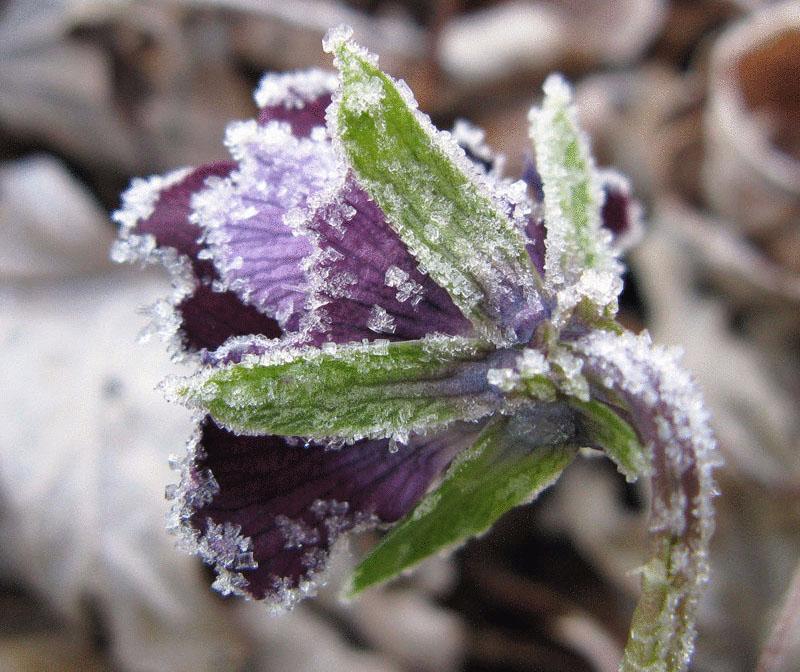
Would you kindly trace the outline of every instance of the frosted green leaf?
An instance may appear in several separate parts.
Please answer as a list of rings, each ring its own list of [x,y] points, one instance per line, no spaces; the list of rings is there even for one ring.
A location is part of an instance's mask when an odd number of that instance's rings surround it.
[[[449,135],[436,130],[428,118],[416,109],[416,102],[404,82],[395,82],[377,67],[375,58],[348,40],[349,32],[339,30],[326,39],[324,46],[333,53],[343,82],[328,116],[332,134],[343,149],[362,186],[380,206],[391,225],[426,272],[445,289],[482,336],[498,343],[509,338],[504,332],[517,314],[542,310],[538,292],[539,279],[526,250],[524,236],[492,198],[490,188]]]
[[[488,425],[474,444],[450,468],[439,487],[422,500],[412,513],[392,529],[356,569],[351,581],[350,594],[355,594],[372,585],[392,578],[433,554],[485,531],[502,515],[514,507],[532,500],[544,489],[555,481],[574,456],[575,449],[561,444],[566,436],[545,432],[539,437],[517,432],[514,418],[499,418]],[[540,443],[548,439],[556,439],[556,445]]]
[[[676,591],[686,590],[680,567],[676,567],[676,551],[680,550],[681,542],[677,540],[662,539],[660,551],[640,569],[642,577],[642,593],[633,615],[628,641],[620,668],[621,672],[683,672],[687,667],[692,653],[695,630],[693,611],[697,609],[697,600],[694,596],[689,604],[682,604],[676,597]]]
[[[650,457],[640,442],[636,433],[630,425],[606,405],[595,401],[584,402],[573,398],[569,403],[580,412],[582,433],[584,439],[601,448],[615,463],[620,471],[630,483],[642,475],[648,474],[650,469]]]
[[[533,141],[538,169],[543,183],[546,228],[545,285],[558,299],[559,312],[569,311],[586,300],[604,317],[613,316],[617,308],[617,297],[622,286],[620,265],[611,246],[611,234],[601,227],[601,208],[603,204],[603,194],[585,134],[580,130],[570,87],[560,75],[550,75],[544,85],[545,97],[541,108],[533,107],[529,116],[531,137]]]
[[[203,372],[177,388],[177,394],[193,406],[209,412],[217,422],[234,431],[249,434],[275,434],[351,442],[363,438],[392,437],[402,441],[411,432],[440,428],[456,420],[475,420],[493,411],[500,402],[485,380],[486,345],[476,340],[456,337],[432,336],[416,341],[349,344],[321,350],[314,348],[280,350],[258,359]]]

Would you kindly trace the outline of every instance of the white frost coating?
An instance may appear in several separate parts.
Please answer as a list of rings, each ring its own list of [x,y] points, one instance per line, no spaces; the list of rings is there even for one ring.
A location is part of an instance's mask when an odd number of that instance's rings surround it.
[[[259,108],[281,106],[288,110],[297,109],[302,109],[306,104],[333,92],[336,87],[337,81],[336,73],[319,69],[312,69],[285,73],[268,73],[264,75],[254,93],[254,98]]]
[[[541,108],[533,107],[529,113],[530,133],[536,154],[537,168],[542,178],[544,195],[544,217],[546,225],[545,285],[557,299],[555,322],[568,313],[583,299],[587,299],[601,311],[608,308],[616,312],[618,295],[622,287],[621,274],[623,269],[612,247],[612,233],[602,228],[601,216],[604,194],[601,181],[590,152],[588,139],[579,127],[571,88],[560,75],[550,75],[544,85],[545,98]]]
[[[343,100],[343,105],[356,114],[368,114],[378,108],[384,96],[383,89],[383,85],[380,79],[376,77],[372,77],[367,82],[357,82],[352,85],[348,94]]]
[[[502,368],[498,369],[489,369],[487,372],[487,379],[488,383],[505,393],[510,393],[516,388],[519,383],[521,378],[518,372],[511,368]]]
[[[394,333],[396,326],[395,318],[379,305],[373,305],[367,320],[367,327],[371,330],[377,333]]]
[[[332,53],[341,45],[351,38],[353,34],[353,29],[349,25],[342,24],[329,29],[324,36],[322,42],[323,51],[327,53]]]
[[[655,652],[647,665],[638,660],[639,647],[628,647],[622,670],[684,670],[689,661],[695,636],[694,617],[700,591],[708,576],[708,547],[713,528],[712,499],[717,493],[712,474],[712,469],[720,464],[707,413],[700,394],[689,374],[680,367],[678,350],[653,346],[648,335],[618,334],[597,331],[583,338],[573,348],[585,361],[584,370],[604,387],[623,396],[636,425],[653,456],[652,475],[651,530],[658,554],[643,569],[644,587],[648,594],[640,605],[641,618],[635,618],[630,637]]]
[[[525,348],[518,360],[517,366],[521,376],[524,378],[530,378],[540,375],[547,375],[550,371],[550,366],[547,360],[540,351],[529,348]]]
[[[169,351],[174,360],[186,359],[187,355],[178,335],[182,319],[175,308],[194,293],[197,285],[190,259],[173,248],[164,246],[159,247],[153,234],[137,234],[133,232],[137,225],[146,220],[153,214],[160,195],[166,190],[182,181],[192,171],[188,167],[169,172],[162,176],[156,175],[145,179],[135,178],[122,196],[122,207],[112,214],[112,219],[120,225],[119,237],[112,246],[111,259],[118,263],[137,263],[143,265],[160,264],[168,271],[172,287],[171,295],[142,310],[150,319],[138,337],[143,341],[155,335],[169,344]]]
[[[284,548],[288,550],[300,549],[307,545],[311,545],[319,543],[320,538],[317,529],[309,525],[301,519],[291,519],[284,515],[277,515],[275,518],[275,523],[283,535],[285,542]]]
[[[458,118],[455,122],[450,133],[454,141],[479,161],[484,162],[490,167],[488,171],[496,175],[501,174],[504,157],[496,154],[486,142],[484,130],[466,120]]]
[[[565,348],[560,346],[555,346],[548,355],[551,377],[556,386],[569,396],[573,396],[583,401],[589,401],[590,397],[589,384],[582,372],[583,368],[583,361]]]
[[[167,531],[178,537],[178,545],[182,550],[200,557],[213,568],[217,576],[211,587],[225,595],[235,594],[247,597],[246,590],[248,583],[240,570],[255,569],[258,565],[253,556],[251,538],[242,536],[240,526],[229,523],[216,524],[208,517],[205,522],[205,528],[202,534],[191,524],[193,516],[212,501],[219,492],[219,485],[209,469],[200,470],[196,468],[197,461],[204,458],[204,452],[200,444],[201,432],[198,418],[198,425],[187,443],[186,453],[182,458],[170,457],[170,466],[180,474],[178,483],[167,486],[165,494],[172,504],[167,520]]]

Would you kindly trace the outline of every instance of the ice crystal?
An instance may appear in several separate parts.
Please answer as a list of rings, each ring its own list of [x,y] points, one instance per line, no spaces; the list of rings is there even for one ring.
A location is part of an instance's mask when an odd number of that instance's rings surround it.
[[[286,74],[266,73],[261,80],[254,94],[254,99],[260,108],[280,106],[290,110],[303,108],[307,103],[318,99],[335,88],[336,84],[336,73],[319,70],[310,70]]]
[[[383,308],[377,304],[372,307],[367,323],[368,328],[377,333],[393,333],[396,327],[394,317]]]

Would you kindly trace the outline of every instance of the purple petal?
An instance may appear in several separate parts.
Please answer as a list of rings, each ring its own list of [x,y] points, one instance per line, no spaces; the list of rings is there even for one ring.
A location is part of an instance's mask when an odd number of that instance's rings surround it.
[[[202,246],[198,241],[202,230],[190,221],[190,205],[193,195],[204,188],[208,181],[218,180],[228,175],[235,166],[234,162],[222,161],[202,166],[192,171],[186,169],[144,180],[135,180],[123,197],[123,207],[113,217],[121,225],[120,238],[114,250],[114,258],[119,261],[163,264],[170,272],[174,288],[173,297],[154,306],[154,323],[150,330],[177,336],[179,350],[197,351],[216,348],[232,336],[257,333],[272,337],[280,336],[280,330],[276,322],[252,307],[244,305],[236,295],[230,292],[217,293],[211,290],[217,278],[212,262],[202,258]]]
[[[280,337],[282,332],[277,322],[263,314],[254,307],[243,304],[237,295],[231,291],[219,292],[215,291],[210,284],[199,284],[192,295],[182,300],[176,307],[181,320],[180,330],[184,347],[191,351],[214,350],[233,337],[257,334],[272,338]]]
[[[546,253],[545,243],[546,231],[543,219],[539,215],[534,213],[529,217],[525,228],[525,232],[529,241],[526,248],[531,259],[535,267],[542,277],[544,273],[545,251]]]
[[[638,242],[642,232],[641,217],[641,206],[633,197],[630,183],[626,178],[611,170],[601,171],[601,176],[605,198],[601,213],[602,222],[604,227],[611,231],[614,245],[621,250],[627,249]]]
[[[225,178],[237,165],[231,161],[220,161],[204,165],[186,174],[183,178],[160,191],[151,215],[136,222],[131,232],[140,235],[152,235],[158,247],[175,249],[179,254],[188,255],[199,274],[206,274],[210,268],[209,263],[198,259],[198,253],[202,249],[198,240],[202,232],[200,228],[189,221],[190,203],[193,194],[204,188],[207,179],[212,177]]]
[[[233,291],[246,303],[275,318],[286,329],[295,331],[305,310],[308,289],[303,264],[313,249],[313,245],[300,229],[305,219],[312,199],[319,196],[341,173],[339,162],[322,129],[308,138],[295,138],[287,125],[278,121],[260,127],[254,122],[239,122],[228,127],[226,143],[240,166],[227,177],[194,196],[192,220],[204,228],[206,242],[224,287]]]
[[[335,73],[316,69],[283,73],[268,73],[263,77],[255,94],[255,100],[261,109],[258,119],[258,124],[265,125],[272,121],[284,121],[290,124],[294,136],[301,137],[309,137],[313,128],[325,126],[325,111],[331,101],[332,94],[337,85],[337,77]]]
[[[541,176],[532,157],[526,156],[524,161],[522,178],[526,183],[533,198],[536,202],[541,203],[544,201],[544,195],[543,184]]]
[[[207,418],[202,424],[197,444],[191,447],[179,485],[171,495],[176,497],[175,523],[192,548],[215,566],[218,576],[215,587],[225,593],[244,593],[258,599],[268,599],[274,608],[289,607],[314,590],[332,546],[341,533],[358,528],[397,521],[411,510],[458,452],[469,444],[478,428],[471,426],[431,438],[416,437],[393,453],[388,450],[388,441],[363,441],[340,450],[292,444],[282,437],[248,437],[231,434]]]
[[[308,228],[317,234],[318,249],[310,274],[315,283],[312,302],[316,307],[312,316],[311,336],[314,341],[331,341],[339,343],[380,336],[392,340],[412,340],[436,332],[452,335],[466,335],[472,327],[444,290],[427,275],[421,272],[405,245],[388,224],[381,210],[356,183],[349,174],[335,197],[315,212]]]

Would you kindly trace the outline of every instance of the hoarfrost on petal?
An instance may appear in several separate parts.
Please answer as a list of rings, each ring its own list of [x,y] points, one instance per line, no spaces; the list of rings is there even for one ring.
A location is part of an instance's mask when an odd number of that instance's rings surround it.
[[[282,106],[287,109],[301,109],[309,102],[331,93],[336,88],[337,78],[335,73],[317,69],[284,73],[274,73],[270,72],[264,75],[254,93],[254,98],[259,108]]]
[[[252,122],[237,122],[228,127],[226,142],[232,154],[239,162],[239,167],[228,178],[216,181],[193,198],[192,221],[204,229],[204,237],[222,281],[220,289],[232,290],[244,301],[279,321],[284,329],[296,330],[304,310],[308,289],[304,261],[313,251],[314,245],[303,233],[303,224],[308,216],[313,198],[341,179],[342,168],[329,143],[323,139],[295,137],[286,123],[274,121],[262,126]]]
[[[377,333],[393,333],[396,328],[394,317],[383,308],[377,304],[372,307],[367,323],[368,328]]]

